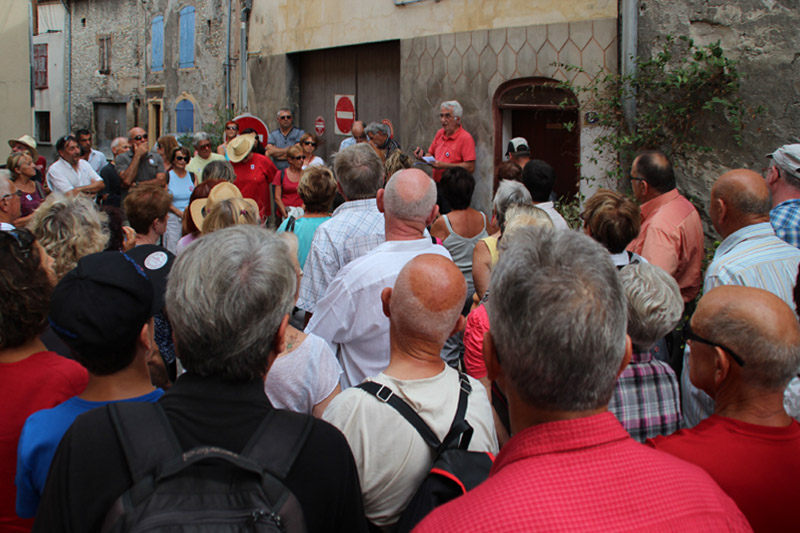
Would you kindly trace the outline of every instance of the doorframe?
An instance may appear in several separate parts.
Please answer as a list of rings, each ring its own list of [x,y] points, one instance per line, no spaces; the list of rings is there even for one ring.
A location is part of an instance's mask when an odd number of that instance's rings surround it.
[[[568,88],[557,87],[561,82],[552,78],[540,77],[526,77],[509,80],[503,83],[496,89],[492,101],[492,109],[494,130],[493,155],[493,164],[495,169],[502,163],[504,154],[503,149],[503,110],[543,110],[576,111],[580,118],[578,98]],[[542,86],[544,85],[553,85],[570,94],[576,103],[564,105],[508,104],[500,104],[500,100],[505,93],[512,89],[524,86]],[[575,126],[578,139],[579,159],[580,161],[580,120],[577,120]],[[495,177],[494,182],[494,190],[498,186]]]
[[[164,128],[163,121],[164,112],[163,105],[163,98],[159,97],[156,97],[148,99],[148,146],[151,151],[157,140],[161,135]]]

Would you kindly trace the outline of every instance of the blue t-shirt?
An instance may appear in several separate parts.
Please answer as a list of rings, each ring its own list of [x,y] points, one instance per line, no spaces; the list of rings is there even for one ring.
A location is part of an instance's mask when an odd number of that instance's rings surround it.
[[[314,234],[319,226],[331,218],[329,215],[325,217],[317,217],[299,218],[295,220],[295,224],[293,232],[298,237],[298,261],[301,269],[303,269],[313,238]],[[287,231],[287,224],[291,218],[286,218],[277,230],[279,232],[283,232]]]
[[[279,128],[274,129],[269,133],[267,143],[272,145],[280,149],[288,148],[298,143],[300,139],[305,133],[303,130],[293,126],[287,135],[283,135]],[[278,170],[280,170],[288,167],[288,161],[284,159],[271,158]]]
[[[24,425],[19,438],[17,468],[15,482],[17,488],[16,511],[21,518],[30,518],[36,515],[38,507],[50,466],[61,439],[77,416],[92,409],[112,402],[97,402],[87,401],[75,396],[53,408],[38,411],[30,415]],[[157,402],[165,392],[159,388],[147,394],[134,398],[124,400],[120,402]]]
[[[191,175],[188,171],[183,178],[178,177],[174,171],[170,170],[169,175],[169,191],[173,196],[173,205],[182,211],[188,207],[191,194],[194,190],[194,186]]]

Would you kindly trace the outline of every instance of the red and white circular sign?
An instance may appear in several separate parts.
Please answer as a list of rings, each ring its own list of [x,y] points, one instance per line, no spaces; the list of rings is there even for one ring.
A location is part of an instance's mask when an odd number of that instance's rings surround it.
[[[317,116],[315,120],[315,131],[318,137],[319,136],[323,136],[325,132],[325,121],[323,117],[321,116]]]
[[[233,121],[238,124],[240,132],[248,128],[252,128],[256,131],[262,145],[266,145],[266,141],[268,137],[269,132],[265,122],[258,117],[248,113],[245,113],[234,118]]]
[[[341,135],[350,135],[353,124],[355,120],[354,95],[335,95],[335,133]]]

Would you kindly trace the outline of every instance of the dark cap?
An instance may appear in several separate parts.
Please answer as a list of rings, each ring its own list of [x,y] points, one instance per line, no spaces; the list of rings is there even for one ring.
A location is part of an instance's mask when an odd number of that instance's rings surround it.
[[[80,353],[82,349],[105,350],[121,349],[121,345],[133,341],[149,318],[163,309],[166,280],[174,255],[157,246],[144,244],[126,253],[113,251],[93,254],[80,259],[75,269],[67,273],[55,288],[51,300],[49,321],[56,333],[73,349]]]

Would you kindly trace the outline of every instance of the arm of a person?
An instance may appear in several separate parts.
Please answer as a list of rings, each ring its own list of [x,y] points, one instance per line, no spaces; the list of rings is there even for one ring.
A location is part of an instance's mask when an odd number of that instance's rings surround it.
[[[479,241],[475,246],[473,252],[473,259],[472,272],[475,291],[481,299],[488,288],[491,277],[491,254],[485,242]]]
[[[179,210],[173,203],[170,207],[170,212],[182,219],[183,215],[183,211]]]
[[[419,160],[423,160],[424,157],[430,157],[433,155],[429,152],[424,152],[421,148],[417,146],[414,150],[413,155]]]
[[[117,170],[120,176],[123,188],[130,188],[133,184],[136,178],[138,171],[138,169],[141,159],[147,151],[143,151],[136,149],[129,165],[124,170],[120,171],[120,163],[117,161]]]
[[[285,219],[287,215],[285,206],[283,202],[282,193],[282,185],[278,184],[274,186],[275,193],[275,201],[277,209],[280,215]]]
[[[432,165],[433,168],[438,169],[444,169],[457,167],[461,167],[467,170],[468,172],[473,173],[475,166],[475,161],[473,160],[471,161],[466,161],[458,163],[450,163],[439,161],[435,161]]]
[[[104,189],[104,183],[102,179],[98,175],[98,180],[91,183],[92,184],[74,188],[66,194],[73,196],[82,193],[89,194],[93,194],[98,193]]]
[[[268,155],[276,159],[286,160],[287,156],[286,155],[288,148],[279,148],[272,144],[267,144],[266,148]]]
[[[156,175],[154,181],[155,181],[160,185],[164,187],[168,186],[167,174],[163,171],[156,173]]]
[[[221,155],[225,155],[226,151],[226,148],[224,144],[221,144],[217,147],[216,152],[217,153]]]

